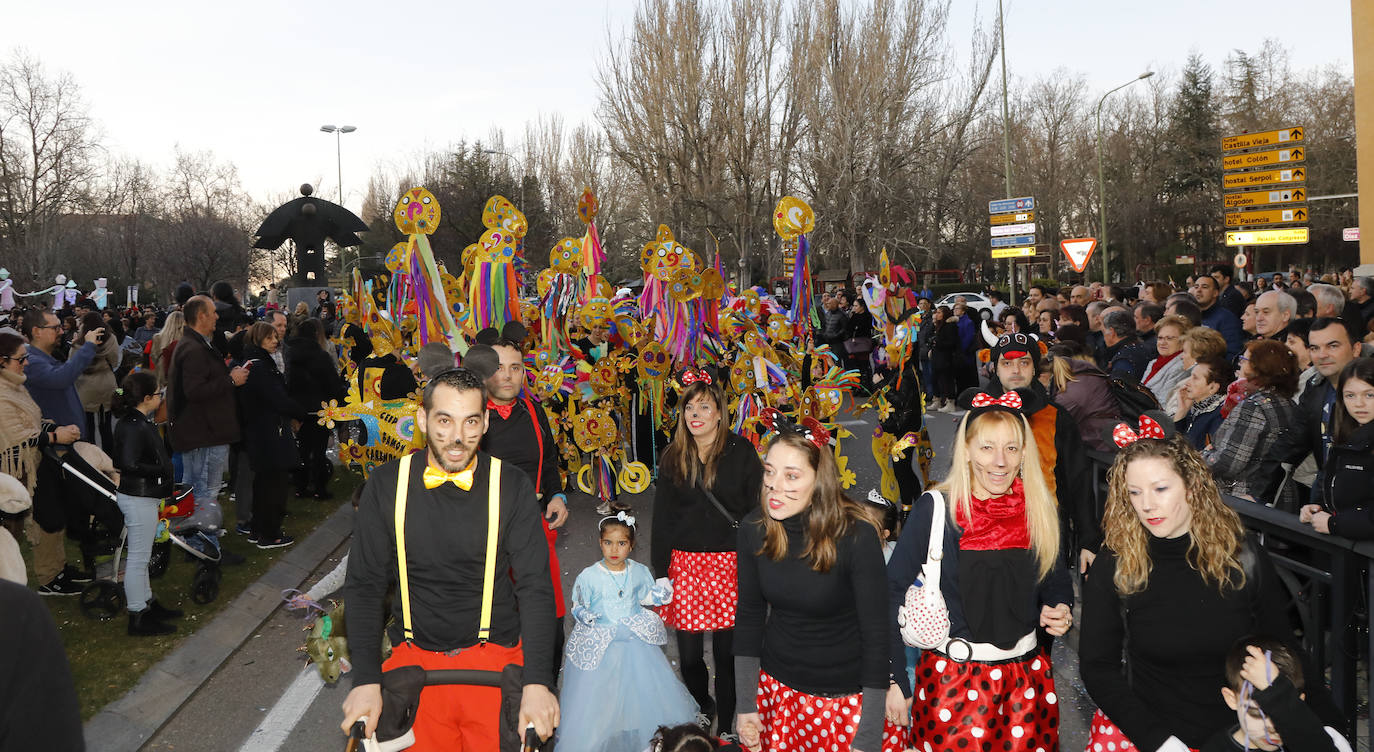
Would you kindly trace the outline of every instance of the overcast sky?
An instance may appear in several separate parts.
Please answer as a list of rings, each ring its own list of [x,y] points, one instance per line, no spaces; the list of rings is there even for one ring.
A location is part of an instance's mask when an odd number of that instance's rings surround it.
[[[29,2],[5,0],[0,11],[0,53],[22,47],[52,70],[73,73],[110,150],[161,166],[170,162],[173,149],[208,150],[237,165],[245,188],[260,197],[292,191],[300,182],[315,182],[330,200],[337,196],[335,137],[318,131],[321,124],[355,125],[358,131],[342,137],[345,204],[360,207],[367,178],[379,164],[407,165],[416,154],[461,140],[485,139],[495,127],[517,142],[526,122],[556,112],[568,126],[594,118],[597,95],[594,74],[610,29],[617,35],[633,14],[635,0],[512,0],[502,3],[436,0],[409,10],[403,2],[233,2]],[[1156,0],[1146,4],[1116,0],[1006,0],[1009,75],[1027,81],[1062,68],[1085,75],[1091,92],[1102,92],[1147,70],[1177,71],[1192,50],[1218,67],[1231,49],[1257,50],[1265,37],[1276,37],[1290,50],[1296,72],[1332,64],[1351,71],[1351,20],[1348,0],[1321,0],[1300,4],[1275,0]],[[955,50],[964,50],[976,17],[988,22],[998,12],[995,0],[954,0],[949,36]]]

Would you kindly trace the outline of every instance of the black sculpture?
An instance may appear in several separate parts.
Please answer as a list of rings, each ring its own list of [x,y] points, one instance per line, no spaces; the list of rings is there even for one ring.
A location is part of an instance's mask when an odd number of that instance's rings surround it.
[[[311,195],[314,187],[304,183],[300,189],[302,196],[278,207],[270,213],[255,233],[257,240],[252,247],[270,250],[278,249],[288,238],[294,241],[297,260],[297,270],[292,282],[298,286],[326,284],[324,246],[325,239],[333,240],[340,248],[360,246],[362,242],[356,233],[370,229],[361,219],[342,206]]]

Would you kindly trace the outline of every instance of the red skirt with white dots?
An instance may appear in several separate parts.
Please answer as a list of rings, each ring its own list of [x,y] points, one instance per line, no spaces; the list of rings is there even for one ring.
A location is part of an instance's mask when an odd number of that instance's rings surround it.
[[[788,687],[761,670],[758,687],[758,711],[763,730],[761,738],[765,752],[821,751],[828,752],[849,752],[857,729],[861,705],[861,694],[836,697],[821,697],[801,692]]]
[[[668,573],[674,590],[671,602],[658,610],[666,625],[675,630],[689,632],[701,632],[734,629],[738,599],[737,557],[735,552],[690,552],[673,550]]]
[[[935,651],[924,651],[916,664],[912,731],[914,748],[918,750],[987,749],[1006,750],[1010,752],[1045,752],[1059,749],[1059,712],[1049,658],[1038,651],[1025,657],[1001,662],[957,662]]]

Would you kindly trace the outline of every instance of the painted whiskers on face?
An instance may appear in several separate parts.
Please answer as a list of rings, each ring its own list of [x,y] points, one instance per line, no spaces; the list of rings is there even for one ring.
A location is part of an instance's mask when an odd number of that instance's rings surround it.
[[[775,520],[783,520],[799,514],[809,506],[816,482],[816,475],[803,452],[796,448],[783,445],[776,445],[769,449],[764,461],[763,483],[767,513]]]

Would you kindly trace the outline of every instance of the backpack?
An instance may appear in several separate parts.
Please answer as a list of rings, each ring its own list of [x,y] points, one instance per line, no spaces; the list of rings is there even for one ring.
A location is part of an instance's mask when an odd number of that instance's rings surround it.
[[[1109,389],[1117,404],[1124,420],[1133,425],[1138,422],[1141,415],[1149,411],[1156,411],[1162,408],[1152,392],[1139,382],[1119,377],[1110,377],[1109,382]]]

